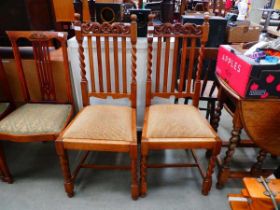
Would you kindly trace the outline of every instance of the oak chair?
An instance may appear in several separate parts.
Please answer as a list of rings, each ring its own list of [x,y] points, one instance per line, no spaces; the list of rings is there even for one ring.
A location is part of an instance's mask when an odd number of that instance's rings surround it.
[[[11,95],[9,86],[6,75],[4,69],[1,57],[0,60],[0,120],[6,116],[6,115],[12,111],[13,105],[13,100]],[[2,144],[0,144],[0,171],[2,176],[2,180],[5,182],[11,183],[14,181],[13,180],[8,167],[6,163],[4,152],[2,148]]]
[[[0,140],[6,140],[16,142],[31,142],[54,141],[62,130],[68,123],[73,113],[73,106],[72,91],[70,79],[69,68],[66,43],[67,39],[67,33],[55,32],[25,31],[8,31],[7,33],[12,45],[18,75],[21,87],[21,91],[24,98],[24,104],[9,114],[0,121]],[[63,68],[64,76],[59,80],[59,84],[65,84],[67,93],[64,100],[58,99],[54,78],[54,75],[57,69],[53,68],[52,61],[50,54],[49,47],[53,46],[51,41],[55,39],[60,44],[63,61]],[[23,65],[19,51],[18,40],[20,39],[26,39],[32,44],[34,59],[34,64],[36,67],[33,72],[31,72],[31,66],[28,68],[23,68]],[[32,80],[38,82],[39,89],[38,92],[40,99],[35,99],[31,93],[34,89],[34,87],[27,78],[32,73]]]
[[[203,179],[202,194],[207,195],[211,187],[212,181],[212,175],[216,159],[221,147],[221,142],[218,136],[198,110],[198,105],[201,85],[200,76],[202,69],[205,43],[207,42],[209,29],[208,16],[206,16],[203,25],[196,25],[187,23],[183,25],[166,23],[167,24],[153,26],[151,15],[150,17],[148,36],[148,60],[147,71],[146,94],[146,106],[144,122],[141,145],[141,195],[145,196],[147,192],[147,168],[180,167],[198,167]],[[147,158],[150,150],[164,150],[166,149],[191,149],[195,163],[179,164],[156,164],[152,165],[147,163]],[[151,105],[153,97],[170,98],[171,96],[178,98],[192,98],[192,105],[168,104],[163,104]],[[209,160],[209,164],[206,174],[203,170],[199,163],[196,155],[193,149],[203,149],[210,149],[213,153]],[[155,53],[158,61],[160,61],[163,42],[161,41],[165,40],[165,51],[163,75],[161,75],[160,62],[157,62],[155,75],[152,72],[153,42],[154,38],[158,40],[158,47]],[[194,61],[197,57],[194,57],[197,39],[201,41],[201,47],[199,52],[195,83],[195,87],[192,91],[191,84]],[[177,79],[176,74],[177,68],[178,46],[181,39],[183,52],[179,59],[181,59],[181,67],[179,73],[180,84],[177,90],[175,89]],[[189,57],[189,68],[186,85],[184,85],[185,75],[185,68],[187,57]],[[171,39],[175,39],[173,56],[170,53]],[[170,71],[168,66],[172,66]]]
[[[76,21],[74,23],[76,38],[79,48],[79,53],[81,76],[81,85],[83,108],[71,123],[59,137],[56,142],[56,147],[64,177],[64,182],[65,190],[70,198],[74,195],[74,182],[81,168],[108,169],[127,169],[131,171],[131,198],[138,199],[137,152],[136,119],[136,53],[137,31],[136,15],[131,15],[131,24],[116,23],[110,24],[105,22],[101,24],[96,22],[80,23],[80,14],[75,14]],[[130,166],[120,166],[93,164],[85,164],[89,151],[100,151],[129,153],[130,157]],[[125,98],[130,100],[132,106],[102,105],[90,105],[90,101],[91,97],[105,99],[109,98],[118,99]],[[85,155],[73,173],[70,172],[67,150],[80,150],[85,151]],[[90,77],[90,86],[86,77],[86,68],[83,41],[87,41]],[[110,44],[112,48],[113,58],[114,59],[110,60]],[[102,55],[103,46],[101,40],[104,40],[104,58]],[[131,58],[131,67],[126,65]],[[96,50],[93,50],[93,42],[96,46]],[[121,48],[121,57],[119,54],[119,45]],[[131,73],[131,82],[127,79]],[[127,57],[127,52],[131,54],[131,57]]]

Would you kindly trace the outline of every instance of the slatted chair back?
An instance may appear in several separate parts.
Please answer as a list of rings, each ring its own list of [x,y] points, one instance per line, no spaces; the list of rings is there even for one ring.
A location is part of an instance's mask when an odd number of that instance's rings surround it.
[[[56,32],[34,31],[7,31],[8,36],[11,42],[17,69],[21,85],[21,89],[24,97],[25,102],[38,103],[73,103],[72,90],[70,76],[69,65],[67,51],[67,33],[63,32]],[[33,52],[34,62],[36,69],[36,81],[38,78],[40,90],[40,99],[34,99],[31,95],[33,87],[27,83],[27,79],[26,79],[28,71],[24,70],[20,52],[19,51],[18,40],[25,39],[32,44]],[[53,69],[52,60],[50,54],[50,48],[54,46],[53,43],[55,39],[58,42],[62,53],[63,65],[64,76],[63,80],[58,81],[63,84],[65,80],[67,97],[65,97],[66,99],[62,101],[57,98],[57,93],[54,78],[54,73],[57,69]]]
[[[202,69],[205,45],[208,39],[209,27],[209,17],[205,16],[203,25],[196,25],[188,23],[183,24],[179,23],[176,24],[166,23],[154,26],[152,21],[153,17],[149,16],[148,39],[147,73],[146,94],[146,106],[150,106],[152,98],[159,97],[168,98],[172,96],[176,98],[191,98],[193,101],[193,105],[197,107],[199,100],[201,84],[200,77]],[[152,77],[153,43],[154,39],[157,39],[157,48],[154,53],[156,58],[155,84],[153,88],[152,83]],[[193,90],[191,83],[194,72],[196,73],[195,85]],[[196,56],[196,48],[198,39],[201,45],[199,51],[198,56]],[[174,50],[172,55],[170,52],[170,44],[174,39]],[[164,60],[162,60],[162,45],[165,45]],[[179,43],[182,42],[182,54],[179,53]],[[198,62],[197,68],[194,68],[194,63],[197,58]],[[161,71],[161,62],[164,63],[163,71]],[[180,81],[178,87],[176,88],[177,79]],[[179,62],[180,64],[179,72],[177,72],[178,64]],[[188,69],[186,67],[188,59]],[[170,65],[170,61],[174,62]],[[167,79],[171,76],[171,80]],[[178,73],[179,78],[176,77]],[[187,77],[187,83],[185,80]]]
[[[9,86],[9,85],[4,68],[1,57],[0,58],[0,102],[11,102],[13,101]]]
[[[136,108],[136,53],[137,31],[136,15],[131,15],[131,23],[112,23],[114,24],[104,23],[100,24],[96,22],[80,23],[80,14],[75,14],[76,21],[74,23],[76,37],[79,47],[79,54],[81,73],[81,85],[83,106],[88,106],[90,97],[93,97],[105,99],[108,97],[112,97],[113,99],[128,98],[131,102],[132,108]],[[86,77],[86,70],[85,57],[83,43],[85,37],[87,38],[89,67],[90,73],[91,89],[88,88],[88,81]],[[113,59],[110,59],[110,43],[112,43],[113,53]],[[128,60],[131,60],[131,67],[127,66]],[[131,73],[131,83],[128,82],[128,77]],[[121,57],[119,54],[119,44],[121,47]],[[102,42],[104,39],[104,51],[102,49]],[[97,50],[93,50],[93,43],[95,44]],[[105,52],[105,56],[103,57],[102,52]],[[130,52],[130,57],[126,54]],[[130,44],[126,43],[130,40]]]

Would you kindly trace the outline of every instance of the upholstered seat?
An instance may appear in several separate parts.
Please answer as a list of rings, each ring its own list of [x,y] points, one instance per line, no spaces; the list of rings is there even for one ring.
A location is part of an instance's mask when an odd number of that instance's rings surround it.
[[[74,120],[72,124],[68,127],[62,136],[63,140],[67,141],[67,139],[81,139],[81,141],[84,139],[100,140],[123,141],[136,141],[136,131],[137,130],[133,131],[132,125],[135,124],[136,114],[135,109],[128,107],[122,106],[100,105],[92,105],[84,108],[80,113]]]
[[[64,127],[71,113],[71,105],[57,104],[33,104],[29,103],[22,106],[17,109],[2,120],[0,122],[0,133],[4,134],[21,135],[44,134],[48,134],[59,133]]]
[[[204,118],[196,107],[190,105],[168,104],[161,104],[159,105],[152,105],[147,109],[146,114],[148,114],[147,123],[147,138],[213,138],[213,141],[215,141],[216,134],[210,127],[206,119]]]
[[[0,102],[0,116],[9,108],[10,104],[11,103],[4,102]]]

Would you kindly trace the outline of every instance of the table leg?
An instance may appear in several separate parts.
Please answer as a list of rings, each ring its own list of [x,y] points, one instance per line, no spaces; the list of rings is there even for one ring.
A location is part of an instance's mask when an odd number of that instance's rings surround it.
[[[267,154],[267,152],[261,149],[259,152],[258,156],[257,157],[257,161],[251,168],[251,169],[250,173],[255,176],[261,175],[262,170],[262,166]]]
[[[230,173],[230,163],[234,153],[237,145],[240,140],[240,135],[242,127],[241,120],[239,116],[238,109],[237,107],[233,120],[233,129],[231,133],[231,136],[227,152],[222,164],[221,168],[219,170],[218,177],[217,188],[222,188],[226,182],[229,177]]]
[[[221,87],[219,88],[217,104],[215,109],[213,119],[211,115],[210,114],[211,120],[210,118],[211,125],[216,132],[217,130],[219,125],[221,113],[222,112],[224,100],[222,88]]]

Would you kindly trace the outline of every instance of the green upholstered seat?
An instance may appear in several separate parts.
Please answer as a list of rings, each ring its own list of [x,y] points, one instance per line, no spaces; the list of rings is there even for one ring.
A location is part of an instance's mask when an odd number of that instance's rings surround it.
[[[10,104],[7,102],[0,102],[0,116],[7,110]]]
[[[0,122],[0,133],[10,134],[15,135],[25,135],[40,134],[44,134],[59,133],[63,128],[67,120],[67,119],[71,112],[71,105],[61,104],[25,104],[17,109],[2,120]]]

